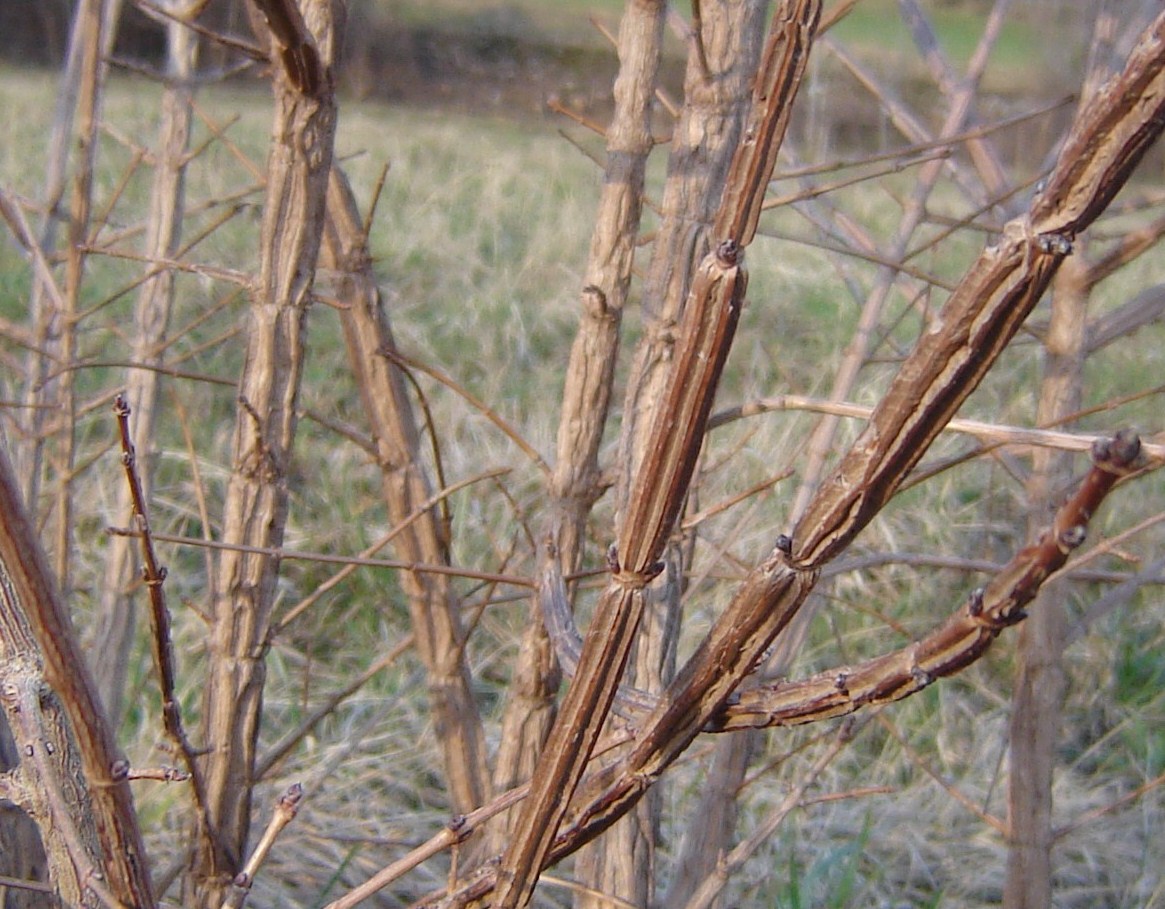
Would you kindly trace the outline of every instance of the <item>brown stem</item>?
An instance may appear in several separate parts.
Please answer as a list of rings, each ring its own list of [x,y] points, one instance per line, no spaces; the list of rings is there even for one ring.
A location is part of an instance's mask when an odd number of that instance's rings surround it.
[[[46,845],[61,888],[65,878],[95,862],[110,895],[124,904],[142,907],[154,906],[147,861],[125,772],[128,766],[118,750],[84,658],[31,521],[18,490],[6,453],[0,448],[0,663],[4,676],[0,698],[24,757],[33,757],[36,769],[23,770],[32,786],[42,792],[43,817],[56,819],[45,823]],[[59,828],[60,832],[78,831],[62,842],[52,835]],[[80,880],[77,903],[88,882]]]
[[[288,513],[288,474],[295,438],[307,316],[323,224],[336,121],[330,68],[311,76],[312,59],[332,59],[332,3],[312,0],[304,6],[316,34],[291,17],[298,33],[293,41],[281,32],[273,39],[285,52],[273,82],[275,112],[269,156],[259,272],[253,285],[233,442],[233,464],[224,507],[222,538],[245,548],[223,550],[218,566],[208,657],[209,667],[203,713],[203,738],[209,750],[204,760],[208,816],[206,827],[199,830],[192,869],[199,909],[218,909],[242,861],[249,828],[254,768],[265,677],[264,655],[267,649],[280,559],[268,554],[281,546]]]
[[[198,41],[182,20],[169,20],[167,27],[168,76],[162,102],[162,114],[144,250],[148,257],[171,258],[178,252],[183,218],[188,143],[192,112],[191,105]],[[138,475],[142,486],[142,509],[148,500],[152,479],[154,437],[161,373],[151,368],[163,365],[175,284],[172,271],[150,266],[141,280],[136,305],[132,361],[146,368],[126,370],[124,395],[128,406],[134,411],[139,439],[144,440],[145,451]],[[134,626],[134,612],[130,589],[135,581],[132,541],[117,537],[110,542],[95,634],[95,650],[108,656],[95,667],[101,694],[115,726],[120,722]],[[119,487],[117,509],[122,515],[134,507],[129,487]]]
[[[401,528],[392,541],[395,552],[406,563],[450,565],[448,526],[438,502],[433,502],[430,480],[424,469],[420,433],[406,387],[404,372],[397,363],[396,346],[386,310],[376,284],[359,210],[346,178],[337,166],[330,176],[324,250],[330,265],[341,273],[340,293],[346,305],[341,314],[348,357],[374,438],[385,500],[394,526]],[[485,802],[489,793],[485,740],[465,650],[466,632],[461,619],[461,602],[447,575],[413,571],[403,574],[400,581],[408,597],[410,617],[418,653],[427,671],[434,725],[438,729],[454,811],[464,812]]]

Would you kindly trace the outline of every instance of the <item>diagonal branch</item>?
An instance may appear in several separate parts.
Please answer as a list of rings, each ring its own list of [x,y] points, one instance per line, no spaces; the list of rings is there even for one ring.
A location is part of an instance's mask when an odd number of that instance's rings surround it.
[[[432,495],[431,483],[421,459],[421,437],[401,368],[394,360],[396,345],[387,312],[375,280],[359,210],[347,179],[339,166],[333,166],[329,181],[327,217],[323,241],[324,260],[341,274],[339,293],[345,304],[341,317],[348,357],[376,444],[376,461],[381,471],[383,494],[393,524],[402,530],[393,540],[394,551],[403,562],[450,566],[450,545],[448,524]],[[461,601],[448,575],[413,570],[400,575],[419,655],[426,669],[433,715],[444,758],[444,767],[455,811],[467,811],[487,800],[489,791],[484,733],[474,696],[472,675],[465,650],[467,632],[460,617]]]
[[[196,808],[201,817],[206,818],[205,781],[183,724],[180,706],[176,692],[176,674],[171,631],[171,619],[163,588],[166,570],[157,557],[150,532],[145,491],[137,468],[136,451],[131,438],[129,425],[130,407],[124,396],[119,394],[115,400],[114,410],[117,417],[122,450],[122,462],[129,490],[134,521],[140,533],[140,545],[142,557],[142,577],[149,595],[151,631],[155,665],[162,702],[163,729],[176,747],[191,777]]]
[[[1119,479],[1137,469],[1143,457],[1139,438],[1129,432],[1093,445],[1093,466],[1074,495],[1059,508],[1051,524],[1032,545],[1022,548],[985,587],[975,589],[958,610],[941,626],[914,643],[856,666],[836,668],[803,680],[768,685],[745,691],[710,722],[708,731],[795,725],[848,714],[864,707],[894,702],[917,692],[939,678],[955,674],[984,655],[1001,630],[1025,619],[1024,606],[1033,600],[1041,584],[1067,561],[1068,555],[1084,541],[1089,520]]]
[[[707,637],[672,684],[658,709],[645,721],[634,748],[619,764],[596,775],[579,790],[576,811],[553,854],[565,854],[566,844],[593,838],[635,802],[722,706],[813,589],[820,566],[842,550],[884,504],[1009,341],[1071,247],[1071,236],[1090,222],[1114,194],[1165,123],[1165,17],[1163,13],[1132,54],[1124,71],[1096,94],[1100,101],[1083,110],[1044,195],[1037,198],[1031,217],[1012,221],[999,244],[985,251],[903,365],[865,431],[809,507],[793,540],[783,536],[768,559],[750,573]]]
[[[998,243],[983,252],[900,369],[865,430],[808,507],[794,531],[794,559],[800,565],[819,566],[839,553],[882,507],[959,406],[974,389],[1042,295],[1064,256],[1071,252],[1071,240],[1101,213],[1165,125],[1165,17],[1163,13],[1135,49],[1124,72],[1104,86],[1080,114],[1044,191],[1034,199],[1030,213],[1009,223]]]
[[[792,540],[782,536],[767,561],[752,571],[643,727],[636,745],[620,765],[598,775],[580,790],[577,813],[563,840],[591,838],[632,804],[688,745],[752,669],[807,596],[822,565],[842,550],[879,510],[1006,345],[1070,248],[1070,240],[1055,232],[1038,234],[1032,225],[1080,231],[1103,209],[1098,200],[1110,200],[1150,143],[1165,126],[1165,16],[1161,15],[1133,52],[1124,71],[1095,95],[1100,100],[1082,111],[1044,195],[1036,199],[1032,218],[1013,221],[998,246],[986,250],[904,363],[861,436],[806,511]],[[1060,199],[1061,207],[1050,206],[1049,199]]]
[[[120,901],[145,908],[153,905],[147,859],[125,771],[129,767],[117,749],[114,736],[96,692],[96,686],[80,648],[62,598],[49,571],[48,562],[18,490],[6,453],[0,448],[0,662],[8,677],[30,666],[24,677],[31,683],[35,673],[44,684],[35,684],[24,716],[30,721],[37,720],[49,700],[59,701],[59,712],[71,728],[76,747],[60,748],[45,734],[35,733],[24,755],[47,760],[40,768],[40,783],[77,792],[76,778],[81,777],[88,785],[86,805],[70,799],[67,810],[80,813],[95,827],[102,885]],[[45,770],[49,763],[55,767],[67,759],[75,762],[66,772]],[[74,864],[87,861],[83,852],[68,856]],[[19,696],[18,686],[0,693],[9,698]]]

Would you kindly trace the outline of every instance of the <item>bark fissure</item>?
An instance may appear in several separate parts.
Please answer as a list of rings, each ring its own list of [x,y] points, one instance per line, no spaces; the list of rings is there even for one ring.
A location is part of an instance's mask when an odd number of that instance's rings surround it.
[[[302,17],[290,1],[277,4],[298,29],[294,43],[276,32],[277,47],[302,52],[283,56],[273,78],[275,115],[269,153],[259,272],[252,288],[232,450],[233,465],[223,512],[223,541],[253,548],[223,550],[217,568],[216,597],[212,607],[209,674],[203,711],[202,736],[208,751],[204,761],[207,801],[206,829],[200,829],[191,869],[197,905],[210,909],[220,906],[244,859],[250,824],[254,766],[279,559],[262,551],[281,547],[288,511],[287,473],[293,453],[308,308],[324,220],[328,176],[331,168],[336,112],[327,60],[332,58],[331,5],[327,0],[310,0]],[[261,6],[270,23],[277,14],[265,4]],[[320,70],[307,76],[299,65]]]
[[[0,450],[0,668],[0,701],[23,759],[18,768],[30,808],[46,821],[41,826],[53,881],[62,897],[88,907],[106,901],[136,907],[154,906],[148,864],[126,776],[128,765],[118,749],[75,635],[4,452]],[[103,888],[102,898],[96,895],[93,888]]]
[[[568,690],[531,784],[531,793],[521,811],[513,840],[502,859],[497,905],[507,908],[527,905],[538,876],[615,696],[644,608],[643,590],[662,569],[659,558],[688,492],[718,382],[731,345],[747,285],[742,246],[736,237],[727,234],[703,259],[692,278],[679,327],[674,364],[663,387],[640,458],[636,459],[617,543],[607,556],[612,577],[601,598],[584,641],[577,674]],[[784,2],[775,14],[775,37],[768,46],[763,81],[757,83],[753,104],[757,141],[736,145],[718,224],[732,225],[746,242],[753,237],[760,207],[755,198],[767,184],[816,24],[820,15],[820,3]]]

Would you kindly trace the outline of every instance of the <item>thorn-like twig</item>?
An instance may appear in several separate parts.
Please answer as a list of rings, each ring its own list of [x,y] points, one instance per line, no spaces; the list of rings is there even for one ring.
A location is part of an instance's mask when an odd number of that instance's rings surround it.
[[[286,788],[277,802],[271,819],[263,833],[262,837],[243,868],[234,878],[231,890],[222,905],[222,909],[240,909],[249,893],[259,869],[267,857],[276,840],[285,827],[296,818],[304,793],[301,783],[293,783]]]

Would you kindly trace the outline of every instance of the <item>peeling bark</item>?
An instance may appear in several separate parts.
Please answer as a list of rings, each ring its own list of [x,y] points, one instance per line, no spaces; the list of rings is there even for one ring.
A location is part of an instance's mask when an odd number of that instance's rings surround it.
[[[282,544],[288,508],[288,472],[293,452],[307,313],[323,225],[336,119],[329,61],[332,56],[332,8],[329,0],[307,0],[304,13],[306,27],[299,40],[312,44],[319,69],[308,87],[301,84],[304,74],[277,68],[274,79],[275,116],[267,169],[267,191],[261,237],[260,270],[252,290],[232,452],[232,468],[223,515],[223,541],[269,551]],[[280,559],[258,551],[224,550],[219,560],[209,645],[209,668],[201,731],[208,750],[203,766],[207,790],[207,816],[201,820],[191,871],[194,906],[219,909],[233,877],[241,870],[250,825],[252,787],[265,675],[264,666]]]

